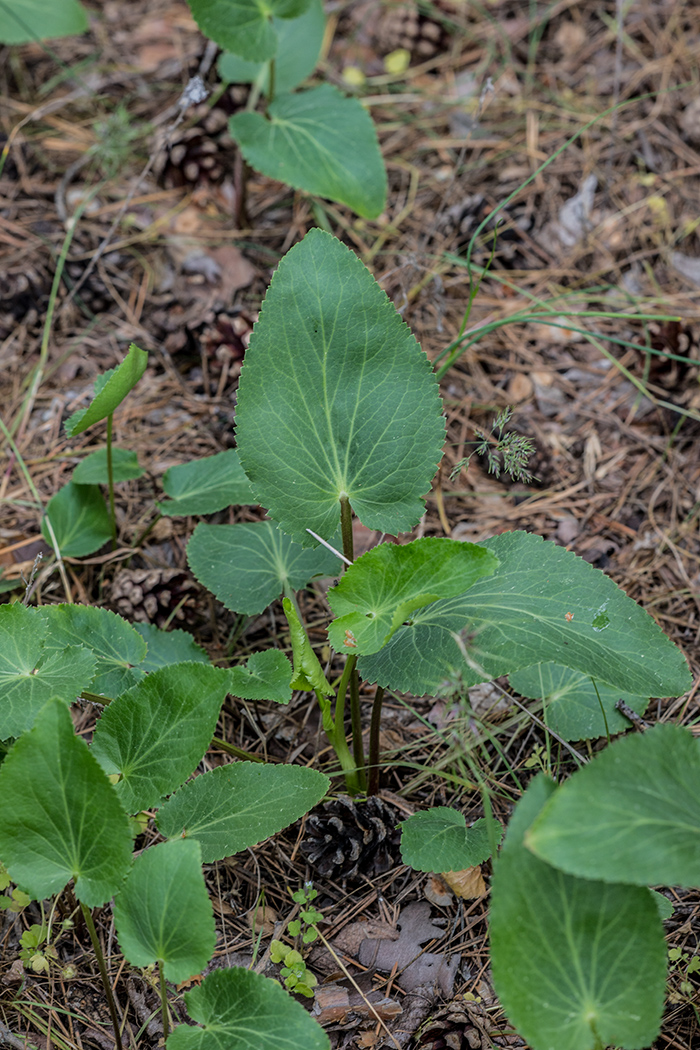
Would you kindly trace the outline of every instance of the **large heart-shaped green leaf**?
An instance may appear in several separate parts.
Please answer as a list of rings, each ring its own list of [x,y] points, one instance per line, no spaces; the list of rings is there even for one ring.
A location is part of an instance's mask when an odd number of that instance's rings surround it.
[[[149,355],[132,343],[129,348],[127,356],[120,365],[100,375],[95,382],[93,399],[89,406],[74,413],[65,423],[65,431],[70,438],[81,433],[95,423],[110,416],[145,372]]]
[[[46,508],[46,517],[50,522],[61,556],[77,558],[89,555],[100,549],[112,536],[112,524],[102,493],[97,485],[79,485],[71,481],[64,486],[51,498]],[[53,538],[47,526],[46,520],[41,521],[42,534],[48,543],[53,547]]]
[[[53,0],[49,3],[44,0],[13,0],[0,5],[0,44],[20,44],[84,33],[88,26],[88,20],[84,7],[76,0]]]
[[[114,919],[121,950],[130,963],[141,968],[162,961],[165,978],[177,984],[200,972],[212,956],[216,942],[214,915],[203,877],[199,844],[193,840],[175,839],[148,849],[137,858],[123,888],[114,902]]]
[[[523,835],[555,788],[542,776],[531,784],[515,811],[493,876],[490,918],[492,968],[496,992],[511,1021],[534,1050],[596,1050],[610,1045],[636,1048],[649,1046],[658,1032],[665,992],[666,950],[661,920],[652,894],[647,888],[577,879],[549,866],[524,848]]]
[[[75,896],[89,907],[101,905],[117,891],[129,867],[132,845],[128,819],[114,789],[83,741],[75,735],[69,711],[61,701],[53,698],[41,711],[32,730],[18,740],[0,767],[0,855],[13,880],[38,901],[61,891],[72,877],[75,881]]]
[[[199,986],[185,993],[185,1001],[190,1017],[204,1027],[178,1025],[167,1041],[167,1050],[276,1050],[330,1050],[330,1042],[325,1032],[309,1015],[278,983],[251,971],[240,968],[213,970]]]
[[[93,653],[83,645],[65,643],[52,647],[46,622],[38,610],[15,603],[0,605],[0,740],[19,736],[33,725],[37,715],[50,698],[57,697],[70,705],[89,684],[95,676],[96,662]]]
[[[336,574],[341,567],[338,558],[324,547],[309,550],[296,543],[270,521],[229,525],[210,525],[202,522],[196,527],[187,547],[188,563],[197,579],[206,587],[229,609],[249,615],[258,614],[283,593],[303,587],[315,576]]]
[[[231,449],[221,453],[173,467],[166,471],[163,478],[163,489],[171,499],[157,505],[161,513],[168,516],[209,514],[233,505],[255,503],[249,482],[243,470],[236,450]]]
[[[230,129],[248,163],[262,173],[303,191],[346,204],[363,217],[376,219],[386,204],[387,180],[375,129],[370,116],[358,99],[346,97],[328,83],[305,91],[278,96],[268,108],[266,115],[255,112],[239,112],[229,120]]]
[[[437,872],[459,871],[480,864],[490,856],[492,851],[489,839],[488,822],[483,818],[476,821],[471,827],[467,828],[465,818],[460,811],[447,807],[435,807],[417,813],[402,822],[401,853],[403,861],[418,871]],[[500,841],[500,835],[496,835],[496,842]]]
[[[462,593],[478,579],[493,573],[498,564],[496,557],[482,547],[469,543],[457,543],[445,538],[425,537],[403,545],[384,543],[368,551],[347,569],[340,581],[327,595],[336,618],[329,627],[329,638],[334,648],[345,653],[367,654],[378,652],[413,611],[436,600]]]
[[[114,698],[134,685],[143,677],[143,670],[137,667],[146,655],[146,645],[135,629],[121,617],[106,609],[73,604],[45,605],[36,611],[47,627],[46,650],[58,652],[68,646],[82,644],[89,648],[96,658],[95,675],[90,684],[90,692]]]
[[[120,776],[116,789],[127,811],[133,813],[159,803],[162,796],[174,790],[193,772],[211,742],[219,712],[228,688],[228,674],[223,670],[199,663],[178,663],[157,670],[105,708],[93,736],[92,751],[107,774]]]
[[[553,662],[570,667],[628,692],[657,697],[681,695],[692,682],[685,658],[650,617],[609,578],[568,550],[526,532],[511,532],[483,543],[501,562],[494,575],[479,580],[462,595],[434,603],[413,614],[411,626],[402,626],[380,652],[357,661],[364,679],[418,695],[435,692],[447,678],[467,686],[541,662]]]
[[[259,843],[304,815],[327,793],[330,782],[327,777],[314,770],[292,765],[268,765],[250,762],[235,762],[209,771],[186,784],[158,811],[157,824],[160,831],[166,837],[194,838],[201,844],[202,858],[207,863],[227,857]]]
[[[428,360],[386,296],[356,255],[331,236],[316,228],[286,254],[272,280],[242,369],[237,412],[237,438],[241,461],[260,502],[293,538],[309,546],[308,528],[330,541],[340,522],[339,500],[345,495],[364,525],[393,534],[412,529],[425,509],[422,498],[428,490],[441,454],[444,432],[438,388]]]
[[[289,92],[312,73],[318,61],[324,37],[326,21],[321,0],[311,0],[309,8],[297,18],[273,18],[272,25],[278,39],[278,46],[275,58],[274,80],[275,90],[277,94]],[[267,95],[269,63],[256,63],[232,53],[224,53],[219,58],[217,68],[222,79],[234,83],[259,83],[262,91]]]
[[[669,724],[660,724],[641,734],[634,734],[616,741],[561,786],[528,832],[525,842],[539,857],[578,876],[639,884],[700,886],[700,742],[685,729]]]
[[[274,58],[277,48],[277,37],[273,25],[273,18],[293,18],[303,14],[311,0],[188,0],[193,15],[201,30],[221,47],[251,61],[260,62]]]
[[[581,672],[553,663],[541,663],[512,673],[509,677],[511,687],[523,696],[533,699],[543,699],[545,703],[544,709],[547,726],[565,740],[581,740],[603,736],[608,732],[614,734],[629,728],[629,722],[614,706],[621,699],[631,708],[641,714],[648,704],[648,698],[617,689],[601,681],[596,681]]]

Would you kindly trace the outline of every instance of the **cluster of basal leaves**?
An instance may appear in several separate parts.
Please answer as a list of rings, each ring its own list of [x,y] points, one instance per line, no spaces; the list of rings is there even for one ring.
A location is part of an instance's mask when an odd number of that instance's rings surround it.
[[[327,26],[322,0],[197,0],[188,0],[193,16],[204,33],[225,50],[217,66],[223,81],[252,84],[248,107],[230,118],[230,130],[247,162],[258,171],[302,191],[343,203],[365,218],[376,218],[385,206],[387,190],[386,174],[372,120],[359,99],[345,96],[334,86],[325,83],[303,90],[295,90],[316,69]],[[15,43],[34,40],[38,31],[42,39],[82,32],[87,28],[86,12],[76,0],[14,0],[13,4],[0,6],[0,42]],[[265,100],[264,114],[255,110],[261,95]]]
[[[321,230],[313,230],[279,263],[252,337],[240,380],[236,450],[168,471],[161,513],[206,514],[235,502],[258,502],[270,517],[255,524],[198,524],[187,546],[191,570],[227,608],[252,615],[283,594],[290,619],[293,661],[279,650],[258,653],[232,670],[212,667],[188,637],[128,623],[103,610],[69,606],[0,608],[0,665],[4,686],[0,738],[17,738],[0,769],[0,858],[19,887],[37,900],[59,891],[72,878],[77,899],[92,907],[114,898],[115,925],[123,953],[133,965],[163,964],[164,977],[177,982],[205,966],[214,948],[214,924],[200,865],[251,846],[307,811],[329,789],[326,776],[307,768],[235,762],[186,781],[208,748],[224,695],[288,702],[292,688],[313,689],[324,707],[324,728],[345,738],[345,724],[333,725],[334,686],[325,679],[294,607],[294,593],[316,575],[338,575],[339,561],[307,531],[337,546],[343,500],[367,527],[393,535],[410,531],[420,518],[445,437],[439,392],[429,361],[374,279],[352,252]],[[534,780],[519,803],[494,863],[491,918],[492,967],[497,990],[512,1021],[536,1050],[592,1050],[612,1043],[629,1048],[650,1044],[658,1030],[664,994],[666,957],[659,903],[648,885],[700,885],[700,755],[695,737],[678,726],[662,725],[614,742],[560,787],[544,777]],[[431,537],[375,548],[355,561],[329,591],[331,646],[356,664],[365,681],[417,695],[435,693],[446,678],[472,684],[508,674],[515,689],[545,702],[544,718],[575,739],[623,729],[615,704],[619,697],[641,710],[651,696],[679,695],[691,684],[686,661],[647,614],[599,571],[563,548],[516,531],[476,545]],[[245,970],[218,970],[185,996],[195,1026],[176,1027],[167,1046],[214,1048],[222,1030],[232,1047],[329,1046],[325,1035],[281,987]],[[468,829],[460,812],[443,807],[413,816],[404,826],[403,858],[419,870],[452,870],[479,863],[500,839],[489,818]],[[146,362],[134,347],[120,367],[101,382],[91,407],[67,422],[70,434],[111,413]],[[67,705],[79,694],[106,704],[89,747],[74,734]],[[132,860],[130,816],[152,809],[163,841]],[[49,534],[61,546],[63,525],[48,506]]]

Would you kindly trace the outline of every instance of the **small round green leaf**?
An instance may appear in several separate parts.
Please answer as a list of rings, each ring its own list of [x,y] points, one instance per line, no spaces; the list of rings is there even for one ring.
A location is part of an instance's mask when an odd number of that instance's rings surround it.
[[[682,885],[700,887],[700,742],[682,727],[660,723],[643,733],[621,738],[576,773],[555,794],[526,835],[526,845],[541,858],[578,876],[646,885]]]
[[[468,829],[462,812],[448,807],[436,807],[415,814],[402,823],[401,853],[404,863],[421,872],[437,872],[460,871],[480,864],[491,855],[487,821],[483,818],[478,820]]]
[[[79,485],[71,481],[60,489],[51,499],[46,508],[46,517],[50,520],[61,555],[65,557],[84,557],[100,549],[112,536],[111,520],[98,485]],[[45,539],[51,546],[53,542],[45,520],[41,520],[41,530]]]
[[[329,626],[329,639],[337,652],[365,654],[378,652],[413,611],[436,600],[463,593],[478,579],[493,574],[498,564],[497,559],[482,547],[469,543],[459,543],[446,538],[426,537],[401,545],[384,543],[368,551],[346,570],[338,584],[328,592],[328,600],[337,618]]]
[[[92,752],[108,775],[120,774],[116,789],[127,811],[133,813],[158,804],[162,796],[174,790],[193,772],[211,742],[221,706],[228,690],[228,675],[226,671],[199,663],[177,663],[158,669],[105,708],[93,736]]]
[[[647,888],[577,879],[545,864],[525,848],[522,837],[555,788],[542,776],[532,783],[515,811],[493,876],[490,918],[492,968],[496,992],[511,1021],[534,1050],[592,1050],[613,1045],[631,1048],[648,1047],[658,1034],[665,992],[666,950],[661,920],[654,900]]]
[[[548,727],[565,740],[580,740],[604,736],[608,731],[614,734],[629,728],[629,721],[614,707],[618,700],[622,700],[635,711],[642,715],[648,704],[648,698],[617,689],[601,681],[595,681],[588,675],[554,663],[541,663],[515,672],[509,676],[510,685],[521,695],[533,699],[543,699],[545,703],[545,716]]]
[[[330,1050],[330,1042],[325,1032],[309,1015],[278,983],[248,970],[236,968],[215,970],[204,979],[200,986],[184,994],[189,1016],[203,1027],[177,1026],[167,1041],[167,1050],[279,1050]]]
[[[98,377],[95,383],[95,392],[91,405],[74,413],[65,423],[65,432],[71,438],[81,433],[97,422],[110,416],[145,372],[148,358],[147,353],[132,343],[129,348],[127,356],[121,364]]]
[[[164,491],[171,499],[157,505],[161,513],[168,516],[210,514],[230,506],[255,503],[250,484],[243,470],[236,450],[231,449],[218,454],[170,468],[165,472],[162,483]]]
[[[330,780],[315,770],[289,765],[268,765],[250,762],[237,762],[222,766],[196,777],[181,788],[158,811],[157,826],[164,836],[174,838],[178,836],[196,839],[201,845],[203,860],[208,863],[227,857],[255,845],[289,825],[309,811],[329,790]]]
[[[188,563],[195,577],[229,609],[249,615],[257,615],[288,588],[296,590],[306,585],[313,576],[337,574],[340,567],[339,559],[325,548],[305,549],[269,521],[228,525],[210,525],[202,522],[195,528],[187,548]]]
[[[252,654],[245,666],[237,666],[229,670],[229,692],[234,696],[250,700],[269,700],[284,704],[290,703],[292,691],[290,683],[292,678],[292,668],[286,656],[278,650],[271,649]]]
[[[0,6],[0,44],[19,44],[80,34],[86,31],[88,27],[87,15],[82,5],[76,0],[53,0],[49,3],[44,0],[13,0]]]
[[[184,662],[196,662],[209,664],[209,659],[205,650],[195,643],[193,637],[188,632],[178,629],[162,630],[149,623],[134,623],[133,628],[146,641],[148,649],[146,657],[139,665],[139,670],[148,673],[169,665]]]
[[[0,854],[13,880],[38,901],[61,891],[72,877],[75,881],[75,896],[89,907],[101,906],[117,891],[129,867],[132,845],[128,819],[112,786],[83,741],[75,735],[69,711],[60,700],[49,700],[38,716],[34,728],[18,739],[0,767]]]
[[[119,943],[124,956],[135,966],[144,967],[162,961],[166,979],[177,984],[198,973],[206,966],[214,951],[216,940],[213,910],[203,878],[200,846],[195,840],[175,839],[149,848],[137,858],[122,890],[114,901],[114,917]]]
[[[109,480],[107,462],[107,449],[100,449],[86,457],[73,471],[72,480],[78,484],[108,484]],[[139,466],[136,452],[119,448],[112,448],[112,465],[113,479],[114,483],[140,478],[144,474],[144,470]]]
[[[274,276],[253,334],[241,375],[237,414],[237,439],[241,461],[260,502],[291,537],[307,546],[313,543],[307,528],[330,541],[340,525],[340,498],[345,495],[364,525],[394,534],[412,529],[424,511],[424,500],[441,455],[445,429],[438,389],[429,361],[387,297],[356,255],[327,233],[315,228],[283,258]]]
[[[274,58],[277,48],[277,36],[273,27],[273,17],[284,18],[293,18],[301,15],[308,6],[310,0],[238,0],[188,0],[191,11],[201,30],[221,47],[254,62],[261,62]]]
[[[291,91],[312,73],[318,61],[324,37],[326,21],[321,0],[311,0],[308,9],[297,18],[273,19],[272,25],[278,39],[278,47],[275,59],[275,89],[278,94]],[[268,63],[256,63],[228,52],[221,55],[218,61],[218,71],[223,80],[234,83],[260,83],[262,91],[267,95],[268,77]]]
[[[358,99],[345,97],[333,86],[324,84],[308,90],[276,96],[264,116],[256,112],[239,112],[229,120],[230,129],[248,163],[262,173],[303,191],[346,204],[363,217],[373,219],[381,213],[386,204],[387,180],[375,129],[370,116]]]

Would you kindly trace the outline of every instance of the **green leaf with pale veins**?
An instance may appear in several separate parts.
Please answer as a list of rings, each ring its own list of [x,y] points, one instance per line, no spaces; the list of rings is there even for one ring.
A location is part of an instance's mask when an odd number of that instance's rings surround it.
[[[617,689],[602,681],[595,681],[583,673],[552,663],[542,663],[515,672],[508,677],[513,689],[525,697],[544,700],[544,709],[547,726],[565,740],[583,740],[620,732],[629,728],[630,723],[614,706],[620,700],[642,715],[648,704],[648,698]]]
[[[336,618],[329,627],[329,640],[337,652],[371,654],[382,648],[413,611],[436,600],[462,593],[478,579],[493,573],[498,564],[496,557],[482,547],[469,543],[461,543],[442,538],[425,537],[403,545],[383,543],[368,551],[346,570],[338,584],[328,592],[328,599]]]
[[[132,626],[147,644],[148,649],[146,657],[139,666],[138,671],[149,673],[159,668],[182,662],[196,662],[209,664],[209,659],[205,650],[196,644],[192,636],[188,632],[178,629],[162,630],[150,623],[136,623]]]
[[[314,770],[292,765],[269,765],[251,762],[237,762],[222,766],[196,777],[177,791],[158,811],[157,825],[161,834],[169,838],[180,836],[196,839],[201,844],[203,861],[207,863],[227,857],[257,844],[286,827],[309,811],[327,793],[330,783],[327,777]]]
[[[111,415],[144,373],[149,355],[132,343],[129,348],[127,356],[120,365],[99,376],[95,383],[93,399],[89,406],[74,413],[64,424],[66,433],[70,438],[78,435],[94,424]]]
[[[274,81],[276,94],[289,92],[312,73],[319,59],[326,26],[326,19],[321,0],[311,0],[310,5],[300,17],[281,19],[275,17],[271,23],[278,39],[278,48],[275,60]],[[229,52],[221,55],[218,60],[217,69],[222,80],[235,83],[259,83],[263,93],[268,94],[268,63],[256,63]]]
[[[75,881],[75,896],[89,907],[102,905],[117,891],[131,863],[132,840],[127,816],[114,789],[84,742],[75,735],[69,711],[62,702],[54,698],[42,709],[33,728],[16,742],[0,768],[0,854],[13,880],[35,900],[41,900],[61,891],[72,877]]]
[[[277,96],[264,114],[248,111],[236,113],[230,120],[229,127],[248,163],[258,171],[300,190],[346,204],[363,217],[373,219],[381,213],[386,203],[387,181],[376,133],[371,117],[358,99],[345,97],[333,86],[324,84],[309,90]]]
[[[194,770],[211,742],[221,706],[228,690],[228,675],[226,671],[199,663],[178,663],[157,670],[105,708],[93,736],[92,751],[107,774],[121,776],[115,787],[127,811],[133,813],[159,804],[161,797],[177,788]]]
[[[130,688],[143,678],[144,669],[139,666],[146,655],[146,645],[133,626],[121,617],[106,609],[73,604],[42,606],[37,612],[48,628],[46,642],[47,650],[61,651],[65,646],[83,644],[90,649],[96,658],[95,675],[89,686],[90,692],[114,698]]]
[[[79,485],[96,484],[108,485],[107,449],[100,449],[86,457],[74,470],[72,476],[72,481]],[[137,454],[133,451],[112,447],[112,463],[113,483],[140,478],[145,472],[138,464]]]
[[[65,641],[53,647],[45,619],[39,610],[28,608],[20,603],[0,605],[0,740],[19,736],[33,725],[38,714],[51,697],[58,697],[67,705],[73,702],[94,678],[96,667],[95,657],[86,646]],[[80,639],[69,639],[75,643]]]
[[[491,957],[495,989],[508,1017],[533,1050],[585,1050],[614,1045],[631,1048],[648,1047],[658,1034],[665,993],[666,951],[662,925],[653,896],[647,888],[577,879],[549,866],[525,849],[522,837],[555,789],[543,776],[532,782],[516,809],[493,874],[490,917]]]
[[[112,526],[103,495],[97,485],[79,485],[71,481],[61,488],[47,504],[45,517],[49,519],[60,552],[63,557],[79,558],[94,553],[112,538]],[[40,526],[45,539],[53,548],[53,539],[44,518]]]
[[[195,577],[230,610],[255,616],[288,589],[297,590],[305,586],[313,577],[338,574],[340,567],[339,559],[325,548],[305,549],[269,521],[228,525],[212,525],[201,522],[195,529],[187,547],[188,563]]]
[[[437,873],[462,870],[480,864],[491,855],[487,821],[481,818],[468,828],[463,813],[448,807],[436,807],[415,814],[402,823],[401,852],[403,862],[418,871]]]
[[[582,877],[642,884],[700,886],[700,742],[685,729],[671,724],[659,724],[643,733],[621,738],[598,755],[559,788],[527,833],[525,844],[547,862]]]
[[[88,19],[84,7],[76,0],[53,0],[49,3],[44,0],[13,0],[0,5],[0,43],[13,45],[80,34],[84,33],[88,28]]]
[[[356,255],[331,236],[316,228],[286,254],[272,280],[242,370],[237,413],[237,440],[241,461],[258,499],[286,532],[306,547],[312,543],[307,527],[329,541],[339,527],[341,498],[344,494],[365,526],[394,534],[412,529],[424,511],[424,500],[441,455],[444,427],[438,388],[429,361],[383,291]]]
[[[292,18],[301,15],[311,0],[188,0],[191,11],[201,30],[221,47],[251,61],[261,62],[274,58],[277,48],[277,37],[272,22],[272,18]]]
[[[251,655],[245,666],[237,666],[229,670],[229,692],[234,696],[249,700],[269,700],[284,704],[290,703],[292,691],[291,684],[292,668],[286,656],[278,650],[270,649]]]
[[[168,516],[210,514],[233,505],[242,505],[255,503],[250,484],[243,470],[236,450],[231,449],[224,452],[170,468],[165,472],[162,483],[165,493],[172,498],[157,505],[161,513]]]
[[[303,1050],[330,1050],[330,1042],[325,1032],[300,1004],[276,982],[245,968],[216,969],[206,977],[199,986],[185,993],[185,1002],[190,1016],[199,1026],[178,1025],[167,1040],[167,1050]]]
[[[684,655],[663,633],[651,617],[604,574],[564,548],[525,532],[509,532],[480,544],[500,559],[498,569],[455,598],[442,600],[416,611],[409,626],[401,626],[381,652],[358,659],[361,676],[371,682],[418,695],[436,692],[447,678],[468,686],[530,666],[535,662],[555,662],[602,680],[619,689],[653,697],[678,696],[690,687],[691,679]]]
[[[208,963],[214,951],[216,938],[213,910],[203,877],[199,844],[193,840],[176,839],[147,849],[137,858],[123,888],[114,902],[114,920],[120,947],[127,960],[135,966],[144,967],[160,962],[164,963],[164,977],[174,983],[179,983],[200,972]]]

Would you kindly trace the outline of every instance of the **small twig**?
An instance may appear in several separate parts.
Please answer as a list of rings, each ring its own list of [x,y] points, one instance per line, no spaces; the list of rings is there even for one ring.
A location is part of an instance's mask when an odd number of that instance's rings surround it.
[[[353,563],[328,542],[309,528],[305,530],[315,539],[335,555],[347,565],[351,566]]]

